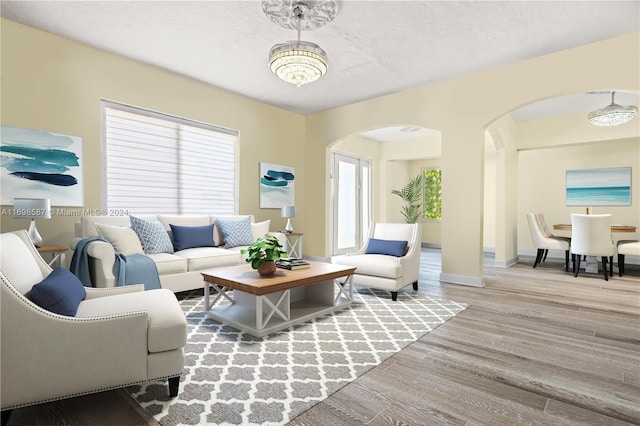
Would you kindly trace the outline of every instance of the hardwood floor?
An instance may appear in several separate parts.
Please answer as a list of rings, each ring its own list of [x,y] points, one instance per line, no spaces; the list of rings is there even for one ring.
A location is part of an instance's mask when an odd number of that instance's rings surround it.
[[[440,269],[440,256],[437,250],[423,250],[419,293],[470,304],[466,310],[292,421],[290,425],[438,425],[442,424],[465,425],[575,425],[582,424],[605,425],[640,424],[640,265],[627,265],[627,275],[621,278],[616,275],[607,282],[599,275],[582,274],[577,278],[564,271],[561,262],[551,259],[533,270],[533,257],[508,269],[485,266],[485,288],[478,288],[441,284],[437,279]],[[113,391],[15,410],[8,425],[75,425],[158,424],[145,413],[122,391]]]
[[[291,425],[403,424],[414,425],[504,425],[527,424],[550,425],[588,424],[607,425],[640,424],[640,267],[633,265],[624,277],[613,276],[608,282],[598,275],[581,275],[577,278],[563,271],[561,263],[548,259],[546,263],[533,269],[533,259],[506,269],[486,266],[486,288],[472,288],[438,283],[439,255],[432,250],[423,252],[420,286],[420,293],[470,304],[466,310],[292,421]]]

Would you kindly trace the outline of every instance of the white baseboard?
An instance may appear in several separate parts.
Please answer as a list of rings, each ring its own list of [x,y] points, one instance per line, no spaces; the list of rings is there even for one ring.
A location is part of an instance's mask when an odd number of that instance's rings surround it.
[[[484,277],[473,277],[469,276],[459,275],[444,273],[440,273],[439,280],[442,282],[461,285],[476,287],[485,287]]]
[[[510,267],[518,263],[519,263],[519,258],[517,255],[517,257],[510,259],[506,261],[496,261],[494,260],[493,266],[497,267],[506,268]]]

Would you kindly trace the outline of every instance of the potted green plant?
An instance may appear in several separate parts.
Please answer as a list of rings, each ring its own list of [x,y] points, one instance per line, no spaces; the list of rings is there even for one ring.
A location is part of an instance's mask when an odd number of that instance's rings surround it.
[[[242,249],[241,253],[250,255],[246,258],[246,262],[251,264],[252,268],[259,271],[260,275],[266,276],[273,275],[276,270],[275,260],[279,259],[286,254],[278,239],[272,235],[266,235],[259,238],[246,249]]]
[[[401,212],[407,223],[416,223],[420,219],[421,213],[421,205],[423,186],[423,179],[422,174],[419,174],[402,188],[399,190],[392,190],[391,193],[398,196],[403,200],[405,204],[403,207]]]

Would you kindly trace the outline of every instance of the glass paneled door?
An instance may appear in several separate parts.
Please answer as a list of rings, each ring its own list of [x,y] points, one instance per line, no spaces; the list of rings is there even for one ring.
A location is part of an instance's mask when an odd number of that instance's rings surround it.
[[[370,224],[371,216],[371,160],[337,153],[333,153],[332,170],[332,255],[338,255],[357,250],[366,238]]]

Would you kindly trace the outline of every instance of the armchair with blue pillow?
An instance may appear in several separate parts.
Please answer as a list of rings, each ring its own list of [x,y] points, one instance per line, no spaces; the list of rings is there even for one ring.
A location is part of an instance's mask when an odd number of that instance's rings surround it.
[[[357,268],[352,280],[353,284],[389,291],[393,301],[397,300],[399,290],[411,284],[414,290],[418,289],[421,243],[421,224],[394,223],[372,223],[368,238],[359,250],[345,255],[332,257],[332,263],[348,266],[353,266]]]
[[[184,364],[184,348],[187,336],[187,322],[174,294],[166,289],[144,291],[141,285],[106,288],[86,288],[74,274],[62,268],[51,269],[37,251],[25,230],[0,234],[0,277],[1,283],[0,304],[0,355],[0,408],[4,422],[12,409],[131,385],[149,381],[168,379],[170,397],[176,396]]]

